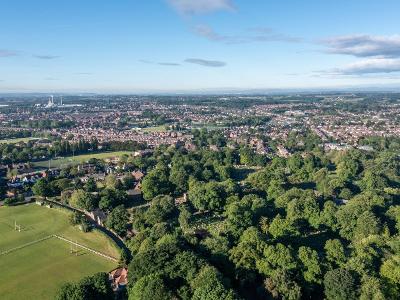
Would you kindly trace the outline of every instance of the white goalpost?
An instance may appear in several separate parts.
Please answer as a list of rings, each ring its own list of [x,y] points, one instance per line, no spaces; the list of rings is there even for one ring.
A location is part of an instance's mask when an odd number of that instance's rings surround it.
[[[15,231],[21,232],[21,225],[18,225],[16,219],[15,222],[15,229],[14,227]]]
[[[76,240],[75,244],[71,243],[70,244],[71,248],[70,246],[70,254],[76,254],[74,255],[78,256],[78,245]]]

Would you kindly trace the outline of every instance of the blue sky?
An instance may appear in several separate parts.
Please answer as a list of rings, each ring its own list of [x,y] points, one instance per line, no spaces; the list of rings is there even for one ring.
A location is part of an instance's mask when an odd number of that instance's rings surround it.
[[[399,1],[343,0],[328,1],[314,0],[282,0],[278,1],[266,0],[112,0],[79,0],[59,1],[3,0],[1,7],[0,30],[0,92],[137,92],[258,89],[336,87],[366,85],[398,85],[400,77],[400,35]]]

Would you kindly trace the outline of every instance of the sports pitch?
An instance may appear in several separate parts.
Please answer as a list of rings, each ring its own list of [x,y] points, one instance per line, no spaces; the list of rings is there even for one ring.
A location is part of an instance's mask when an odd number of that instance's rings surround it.
[[[77,253],[71,253],[71,244],[53,237],[0,256],[0,299],[23,299],[28,297],[32,299],[53,299],[58,288],[66,281],[75,281],[98,272],[107,272],[116,267],[116,263],[78,247],[72,247],[73,250],[78,249]],[[53,234],[59,235],[108,255],[118,258],[119,253],[113,242],[99,232],[95,231],[88,233],[84,233],[69,224],[67,212],[38,206],[34,204],[21,206],[0,208],[0,252],[20,246],[46,237]],[[15,229],[15,220],[21,227],[21,232]]]
[[[125,151],[115,151],[115,152],[93,153],[78,155],[77,155],[73,157],[68,157],[56,159],[52,159],[51,162],[51,167],[56,167],[71,166],[86,162],[87,161],[92,158],[99,159],[105,159],[113,157],[119,157],[124,155],[128,155],[128,156],[133,152]],[[35,162],[32,164],[36,167],[46,168],[50,165],[48,160],[45,161],[41,161]]]

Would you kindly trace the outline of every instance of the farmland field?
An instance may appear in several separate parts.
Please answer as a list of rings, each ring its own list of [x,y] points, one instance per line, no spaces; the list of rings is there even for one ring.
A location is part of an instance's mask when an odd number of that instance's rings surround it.
[[[71,254],[71,244],[53,237],[45,240],[6,254],[0,255],[0,270],[8,270],[0,273],[0,283],[1,299],[22,299],[27,296],[33,299],[53,299],[54,295],[61,284],[66,281],[74,281],[97,272],[107,272],[116,267],[116,263],[78,247],[78,254]],[[0,208],[0,252],[32,242],[53,234],[59,235],[111,256],[118,258],[119,253],[113,242],[98,231],[84,233],[69,224],[68,219],[69,213],[61,210],[46,208],[31,204],[22,206]],[[14,227],[15,221],[21,225],[21,232],[15,231]]]
[[[77,155],[73,157],[68,157],[56,159],[52,159],[51,162],[51,167],[59,167],[69,165],[74,165],[85,162],[92,158],[101,159],[105,159],[118,156],[126,155],[130,155],[131,153],[132,152],[124,151],[117,151],[115,152],[111,152],[97,153]],[[49,162],[47,159],[46,161],[41,161],[32,163],[36,167],[48,168],[47,167],[49,166]]]

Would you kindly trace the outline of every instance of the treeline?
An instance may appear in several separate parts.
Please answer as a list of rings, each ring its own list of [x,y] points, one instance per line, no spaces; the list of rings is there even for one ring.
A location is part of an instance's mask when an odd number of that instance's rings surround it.
[[[41,160],[45,160],[59,156],[70,156],[88,153],[112,151],[134,151],[146,149],[146,145],[133,141],[120,142],[118,141],[112,141],[105,143],[100,146],[97,139],[95,137],[89,141],[82,139],[77,141],[61,140],[49,141],[52,146],[36,144],[35,141],[31,141],[21,144],[0,144],[1,163],[6,164],[17,163],[21,163]]]
[[[224,120],[223,126],[233,127],[242,126],[258,126],[265,125],[271,121],[271,118],[266,116],[253,116],[255,117],[237,118],[231,118],[225,121]]]
[[[12,125],[20,127],[21,127],[44,129],[66,128],[68,128],[75,127],[75,123],[72,121],[64,120],[62,121],[58,120],[54,120],[45,119],[41,120],[16,120],[11,123]]]
[[[6,139],[23,138],[32,136],[32,132],[28,130],[21,130],[15,131],[17,130],[8,129],[10,130],[2,130],[0,133],[0,138],[1,140]]]

